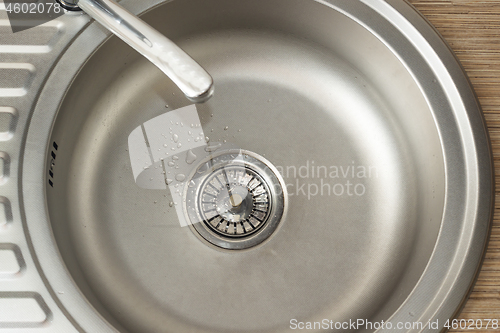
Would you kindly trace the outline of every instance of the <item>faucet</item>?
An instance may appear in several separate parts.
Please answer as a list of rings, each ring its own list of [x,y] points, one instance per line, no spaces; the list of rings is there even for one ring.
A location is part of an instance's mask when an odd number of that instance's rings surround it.
[[[208,100],[213,94],[213,80],[209,73],[173,42],[118,4],[112,0],[57,0],[62,7],[71,11],[82,10],[149,60],[170,78],[180,89],[191,102],[202,103]]]

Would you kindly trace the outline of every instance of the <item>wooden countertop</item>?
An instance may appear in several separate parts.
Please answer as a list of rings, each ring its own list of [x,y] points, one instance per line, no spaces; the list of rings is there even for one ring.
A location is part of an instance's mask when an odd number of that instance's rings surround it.
[[[464,66],[479,98],[489,130],[493,149],[496,179],[496,201],[493,228],[486,256],[477,282],[470,297],[460,315],[458,319],[499,319],[500,323],[500,0],[409,0],[437,29],[450,45]],[[461,330],[450,330],[450,332],[500,332],[500,326],[495,330],[487,329]]]

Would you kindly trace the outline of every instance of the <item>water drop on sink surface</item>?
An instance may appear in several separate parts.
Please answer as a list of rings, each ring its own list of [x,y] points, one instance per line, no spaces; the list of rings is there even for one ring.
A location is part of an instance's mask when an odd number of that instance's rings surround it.
[[[193,150],[189,150],[186,154],[186,163],[191,164],[197,159],[197,156],[191,151]]]

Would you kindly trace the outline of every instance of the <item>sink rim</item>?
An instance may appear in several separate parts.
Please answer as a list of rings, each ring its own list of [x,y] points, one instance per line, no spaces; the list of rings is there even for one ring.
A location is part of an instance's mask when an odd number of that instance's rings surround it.
[[[457,121],[463,126],[462,135],[466,149],[464,158],[468,164],[460,171],[461,165],[455,165],[448,151],[460,149],[461,143],[449,143],[444,158],[447,172],[445,213],[434,251],[426,269],[410,295],[391,319],[395,320],[410,310],[420,315],[415,321],[425,316],[444,320],[454,315],[466,299],[479,268],[485,248],[493,211],[493,169],[488,137],[480,109],[469,82],[458,62],[442,39],[428,23],[409,5],[396,0],[380,1],[367,1],[344,4],[340,1],[322,1],[326,5],[331,5],[367,28],[387,44],[391,37],[386,37],[383,31],[392,21],[407,29],[411,42],[423,50],[433,48],[432,57],[419,59],[400,59],[410,65],[427,59],[429,67],[419,73],[412,71],[417,82],[427,82],[432,77],[441,82],[452,81],[453,85],[444,87],[442,93],[420,85],[431,106],[448,98],[461,113],[455,114],[451,105],[434,112],[441,137],[446,124]],[[32,252],[38,263],[38,271],[44,278],[58,304],[77,327],[91,331],[115,331],[113,327],[91,307],[73,282],[62,261],[50,230],[45,197],[45,164],[46,154],[49,150],[51,127],[67,88],[87,59],[101,43],[105,42],[111,34],[94,22],[86,27],[62,56],[49,77],[39,97],[36,108],[47,112],[35,112],[30,122],[22,165],[21,196],[25,213],[23,220],[24,226],[32,245]],[[457,240],[467,244],[449,256],[454,259],[451,269],[463,267],[441,280],[448,288],[427,307],[422,299],[426,294],[418,291],[442,286],[431,281],[439,277],[433,267],[440,267],[448,258],[439,258],[439,252],[455,244],[444,236],[454,227],[453,216],[448,216],[453,207],[463,203],[451,200],[463,188],[467,188],[470,194],[466,201],[473,209],[467,212],[475,218],[462,221],[461,227],[468,227],[471,232],[470,239],[465,231]],[[134,13],[141,13],[163,3],[162,1],[150,0],[139,3],[127,0],[121,3]],[[371,17],[365,7],[363,24],[355,15],[356,11],[366,5],[388,20],[383,22],[377,21],[380,17]],[[464,179],[461,184],[448,182],[449,176],[463,171],[472,179],[477,179],[477,183]],[[408,47],[408,39],[390,44],[393,51],[398,55]],[[45,145],[43,150],[38,148],[41,141]],[[57,290],[64,290],[64,294],[57,294]],[[84,43],[86,52],[81,52]],[[433,70],[440,74],[434,77]],[[484,246],[473,246],[477,243]],[[472,195],[477,190],[477,196]]]

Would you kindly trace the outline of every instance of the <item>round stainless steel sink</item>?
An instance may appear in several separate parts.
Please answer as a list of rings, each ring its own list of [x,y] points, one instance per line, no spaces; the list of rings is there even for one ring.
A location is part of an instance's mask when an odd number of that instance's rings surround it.
[[[200,126],[191,124],[196,138],[217,145],[217,150],[167,151],[158,163],[143,167],[166,177],[161,186],[147,184],[157,176],[136,176],[131,141],[135,134],[144,135],[152,155],[157,152],[148,127],[152,120],[175,115],[191,105],[161,71],[94,22],[84,29],[64,53],[47,80],[36,107],[27,136],[28,145],[24,154],[22,180],[26,225],[41,272],[63,311],[82,332],[285,332],[316,321],[340,331],[436,331],[456,313],[467,296],[481,261],[491,220],[493,179],[489,144],[480,109],[464,72],[441,38],[414,9],[403,1],[221,0],[176,0],[172,1],[122,2],[156,29],[176,42],[214,76],[215,96],[208,102],[195,107]],[[178,140],[167,127],[161,127],[158,143],[167,146]],[[192,169],[191,175],[174,171],[183,156]],[[177,177],[176,189],[167,177]],[[344,327],[350,321],[360,325]]]

